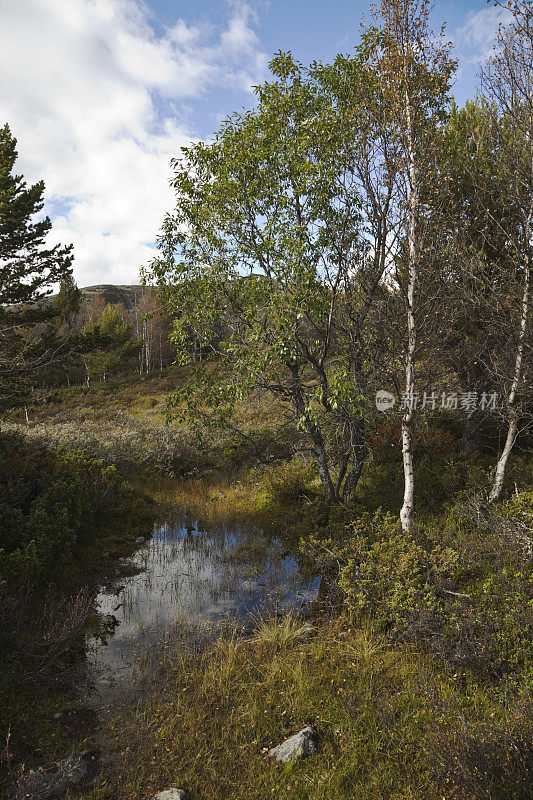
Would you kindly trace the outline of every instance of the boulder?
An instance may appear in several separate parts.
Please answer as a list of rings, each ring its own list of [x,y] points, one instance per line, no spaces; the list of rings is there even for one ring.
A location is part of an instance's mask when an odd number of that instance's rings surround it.
[[[11,796],[11,800],[57,800],[65,795],[69,791],[77,792],[86,787],[94,780],[98,767],[100,751],[94,750],[87,750],[55,763],[51,769],[41,767],[36,770],[23,774],[19,780],[15,792]]]
[[[158,793],[153,798],[153,800],[186,800],[187,796],[185,791],[181,789],[172,787],[168,789]]]
[[[306,727],[280,744],[269,751],[268,755],[281,763],[287,763],[298,760],[304,757],[312,755],[317,752],[317,737],[315,731],[310,727]]]

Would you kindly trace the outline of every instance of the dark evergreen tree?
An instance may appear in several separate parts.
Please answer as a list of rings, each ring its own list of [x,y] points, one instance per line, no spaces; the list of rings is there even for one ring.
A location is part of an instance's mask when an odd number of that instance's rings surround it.
[[[40,181],[28,188],[22,176],[12,174],[17,157],[16,142],[7,124],[0,131],[0,304],[4,305],[35,301],[51,291],[51,286],[69,274],[73,258],[72,245],[48,247],[45,239],[51,228],[50,218],[34,219],[43,209],[44,182]]]
[[[81,299],[81,292],[71,274],[67,274],[61,282],[59,292],[55,300],[55,309],[58,315],[57,320],[59,326],[65,325],[70,328],[80,309]]]
[[[27,391],[27,379],[31,374],[33,382],[38,371],[48,366],[63,353],[56,336],[47,323],[59,313],[56,304],[41,302],[53,289],[53,285],[71,277],[72,245],[50,247],[46,240],[52,225],[49,218],[40,216],[43,206],[44,183],[40,181],[28,187],[22,176],[13,173],[17,157],[16,142],[7,124],[0,131],[0,403],[22,397]]]

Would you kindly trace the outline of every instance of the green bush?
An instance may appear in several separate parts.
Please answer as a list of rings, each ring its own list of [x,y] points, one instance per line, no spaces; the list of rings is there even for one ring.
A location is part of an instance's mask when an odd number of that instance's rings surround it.
[[[381,512],[360,514],[355,522],[327,524],[313,535],[302,540],[302,549],[317,563],[331,596],[335,589],[348,617],[358,623],[370,620],[373,627],[390,632],[397,639],[412,641],[430,650],[455,670],[470,670],[491,680],[504,680],[507,686],[533,686],[533,662],[531,649],[532,631],[533,578],[531,568],[531,540],[524,531],[531,514],[530,492],[525,492],[504,503],[501,510],[491,507],[485,509],[477,501],[465,499],[435,515],[423,517],[412,534],[404,533],[396,516]]]
[[[355,524],[349,539],[351,554],[340,571],[339,586],[344,595],[344,601],[350,616],[360,619],[362,615],[372,614],[381,624],[394,625],[407,614],[421,608],[436,608],[435,587],[454,570],[458,556],[453,550],[439,546],[427,550],[420,546],[411,535],[402,531],[399,521],[393,516],[377,512],[373,517],[365,516]]]
[[[22,581],[34,587],[45,584],[58,584],[68,579],[75,546],[83,542],[95,521],[96,516],[116,501],[118,489],[115,471],[96,459],[87,457],[81,453],[55,452],[16,433],[1,433],[0,438],[0,578],[9,584]]]
[[[502,511],[504,516],[509,517],[529,531],[529,535],[533,537],[533,488],[519,493],[515,492],[503,506]]]
[[[299,500],[304,495],[314,494],[311,485],[316,478],[316,471],[313,465],[304,463],[295,459],[275,466],[266,471],[263,479],[263,483],[266,490],[274,502],[289,503]]]

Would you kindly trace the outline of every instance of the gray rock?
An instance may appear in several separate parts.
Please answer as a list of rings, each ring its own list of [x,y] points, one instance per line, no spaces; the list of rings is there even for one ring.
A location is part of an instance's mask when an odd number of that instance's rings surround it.
[[[146,540],[145,541],[145,537],[141,536],[140,536],[135,539],[135,544],[138,545],[144,544]]]
[[[54,764],[52,770],[41,767],[36,770],[22,775],[18,782],[15,792],[11,796],[11,800],[57,800],[65,795],[69,790],[76,792],[88,786],[94,779],[97,772],[99,760],[99,751],[93,750],[79,753]]]
[[[315,731],[310,727],[306,727],[280,744],[269,751],[268,755],[277,761],[283,763],[288,763],[316,753],[317,751],[317,737]]]
[[[185,791],[177,788],[172,787],[159,793],[154,796],[153,800],[186,800],[187,796]]]

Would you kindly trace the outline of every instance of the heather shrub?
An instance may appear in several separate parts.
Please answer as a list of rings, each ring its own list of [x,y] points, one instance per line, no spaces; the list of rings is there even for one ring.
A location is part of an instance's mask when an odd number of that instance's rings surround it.
[[[0,573],[2,581],[12,584],[23,581],[34,586],[65,581],[73,564],[73,549],[87,537],[96,517],[116,502],[118,487],[114,468],[104,466],[101,461],[80,453],[55,452],[45,445],[30,440],[17,433],[0,433]]]
[[[530,550],[531,540],[525,533],[521,515],[527,520],[531,508],[526,492],[503,504],[501,510],[464,500],[434,516],[423,518],[411,535],[403,532],[396,516],[379,511],[374,514],[360,513],[355,522],[327,522],[313,535],[302,540],[302,548],[319,566],[331,596],[334,591],[350,620],[358,623],[370,620],[375,628],[388,631],[396,640],[412,641],[430,650],[452,669],[469,670],[490,680],[505,681],[507,686],[533,686],[533,663],[531,649],[533,630],[531,607],[533,600],[533,581]],[[519,511],[516,516],[508,514],[516,507]]]
[[[396,628],[406,616],[419,609],[431,609],[437,606],[436,588],[455,568],[458,556],[452,549],[437,546],[427,549],[418,544],[412,535],[402,531],[399,521],[391,515],[378,512],[372,517],[365,515],[349,529],[345,549],[346,559],[339,572],[339,587],[344,596],[344,602],[349,615],[357,619],[371,614],[381,625]]]
[[[142,469],[155,470],[168,474],[183,474],[204,461],[198,454],[198,445],[193,435],[172,427],[145,420],[140,421],[122,412],[110,416],[106,419],[83,419],[47,424],[37,424],[29,426],[9,425],[10,430],[21,431],[34,440],[47,443],[54,447],[63,447],[70,450],[80,451],[109,465],[113,464],[122,469]]]
[[[270,467],[265,473],[263,479],[263,485],[274,502],[289,503],[297,501],[304,496],[314,495],[312,484],[316,479],[316,468],[312,465],[295,459]]]

